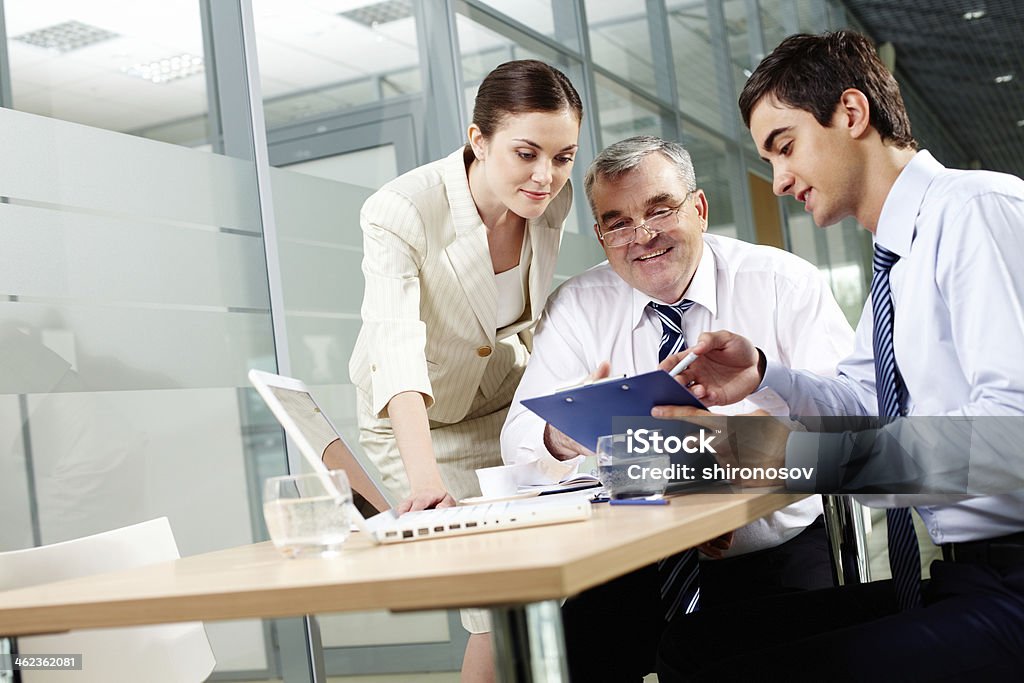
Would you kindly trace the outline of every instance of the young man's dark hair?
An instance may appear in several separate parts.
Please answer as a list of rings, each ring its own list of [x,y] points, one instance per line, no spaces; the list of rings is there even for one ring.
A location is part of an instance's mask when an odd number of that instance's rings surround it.
[[[878,57],[869,39],[854,32],[838,31],[820,35],[798,34],[788,37],[767,57],[760,63],[745,85],[739,99],[739,106],[745,123],[749,128],[752,109],[765,97],[770,97],[787,106],[810,112],[822,126],[829,126],[842,93],[849,88],[857,89],[865,95],[870,106],[870,122],[884,140],[904,149],[917,149],[904,103],[895,79]]]

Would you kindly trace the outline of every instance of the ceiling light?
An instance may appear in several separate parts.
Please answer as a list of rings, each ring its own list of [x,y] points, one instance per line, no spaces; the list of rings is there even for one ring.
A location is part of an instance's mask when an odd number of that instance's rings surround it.
[[[412,3],[408,0],[385,0],[383,1],[348,11],[340,12],[339,15],[368,27],[375,28],[379,25],[392,22],[412,16]]]
[[[68,21],[62,23],[16,36],[11,39],[27,44],[61,53],[65,53],[118,37],[119,34],[77,21]]]
[[[122,68],[123,73],[159,84],[195,75],[204,71],[203,61],[202,57],[186,53],[145,63],[141,63]]]
[[[1014,77],[1013,73],[1008,73],[997,76],[994,80],[996,84],[1001,84],[1006,83],[1012,81]]]
[[[986,10],[982,9],[975,10],[964,12],[962,16],[965,21],[972,21],[977,20],[983,18],[987,14]]]

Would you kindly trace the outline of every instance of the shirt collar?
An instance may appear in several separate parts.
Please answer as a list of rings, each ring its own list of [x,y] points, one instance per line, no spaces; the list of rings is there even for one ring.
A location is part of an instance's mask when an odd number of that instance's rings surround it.
[[[706,242],[702,242],[702,253],[701,258],[692,280],[681,300],[688,299],[709,310],[714,318],[717,314],[716,262],[714,254]],[[632,295],[632,324],[634,330],[643,319],[647,306],[650,302],[675,304],[680,302],[664,302],[653,298],[633,288]]]
[[[908,256],[915,236],[915,224],[927,190],[931,182],[944,168],[927,150],[920,150],[911,160],[900,173],[888,194],[882,208],[875,236],[875,243],[903,257]]]

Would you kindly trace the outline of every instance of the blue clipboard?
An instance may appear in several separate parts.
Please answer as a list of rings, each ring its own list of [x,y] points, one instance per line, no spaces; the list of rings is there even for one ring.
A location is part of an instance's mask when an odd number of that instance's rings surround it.
[[[632,377],[607,380],[565,390],[546,396],[523,400],[522,404],[561,431],[589,449],[595,452],[598,437],[614,433],[613,418],[634,416],[649,421],[651,408],[658,405],[685,405],[706,409],[702,403],[665,371],[658,370]]]

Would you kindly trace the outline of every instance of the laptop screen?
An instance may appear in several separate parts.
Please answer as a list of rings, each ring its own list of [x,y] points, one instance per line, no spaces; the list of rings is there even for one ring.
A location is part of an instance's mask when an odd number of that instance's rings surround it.
[[[374,467],[364,465],[335,429],[306,388],[299,380],[253,370],[250,374],[250,379],[281,424],[286,432],[310,460],[322,460],[331,468],[345,470],[352,488],[378,510],[385,510],[394,507],[396,502],[380,481]],[[289,418],[282,420],[282,413]]]

